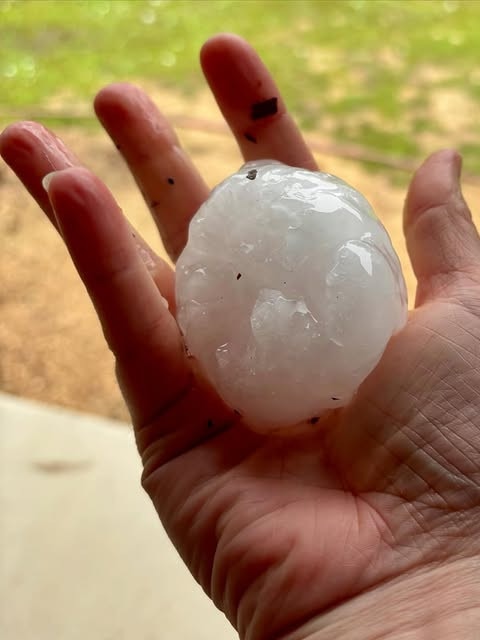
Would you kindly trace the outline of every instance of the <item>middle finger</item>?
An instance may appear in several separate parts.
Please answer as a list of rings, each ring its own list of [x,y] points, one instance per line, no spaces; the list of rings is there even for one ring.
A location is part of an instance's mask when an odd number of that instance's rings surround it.
[[[209,190],[187,154],[181,147],[173,129],[148,96],[135,86],[128,84],[112,84],[100,91],[95,100],[95,109],[98,117],[125,159],[140,189],[156,223],[166,250],[173,261],[177,259],[185,244],[188,236],[188,226],[191,218],[208,196]]]

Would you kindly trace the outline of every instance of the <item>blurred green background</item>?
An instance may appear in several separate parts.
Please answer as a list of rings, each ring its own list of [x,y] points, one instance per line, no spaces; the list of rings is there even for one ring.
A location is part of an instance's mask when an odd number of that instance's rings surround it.
[[[30,116],[39,106],[51,104],[52,99],[64,96],[63,121],[68,123],[77,111],[72,105],[89,102],[100,86],[115,80],[147,80],[190,96],[204,86],[198,63],[198,52],[203,42],[217,31],[233,31],[248,38],[261,54],[277,80],[289,106],[305,129],[313,129],[337,143],[359,145],[364,149],[404,158],[417,158],[439,146],[454,145],[463,152],[468,173],[480,173],[478,110],[480,103],[480,68],[478,64],[480,35],[480,1],[476,0],[349,0],[341,1],[319,0],[83,0],[0,0],[0,118],[3,125],[13,118]]]

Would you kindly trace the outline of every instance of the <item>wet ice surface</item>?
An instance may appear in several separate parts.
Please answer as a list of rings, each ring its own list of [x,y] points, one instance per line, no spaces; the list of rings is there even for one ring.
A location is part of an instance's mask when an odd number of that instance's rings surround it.
[[[249,163],[218,186],[190,223],[188,243],[177,264],[177,290],[178,320],[188,347],[227,404],[238,410],[253,428],[261,431],[293,425],[320,415],[325,410],[342,406],[350,400],[360,384],[377,364],[391,335],[405,324],[407,316],[406,288],[398,259],[385,230],[362,195],[338,178],[327,174],[298,169],[269,161]]]

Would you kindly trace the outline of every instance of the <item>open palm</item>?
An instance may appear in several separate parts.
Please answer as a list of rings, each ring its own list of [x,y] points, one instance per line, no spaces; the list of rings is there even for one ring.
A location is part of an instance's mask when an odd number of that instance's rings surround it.
[[[245,639],[301,638],[339,621],[330,622],[331,611],[386,585],[410,580],[446,561],[453,564],[480,554],[480,241],[458,187],[460,160],[454,152],[446,151],[433,155],[414,176],[406,203],[405,230],[411,258],[419,283],[416,308],[404,330],[392,339],[380,363],[360,389],[352,403],[301,434],[288,437],[268,437],[251,433],[198,374],[195,361],[185,350],[175,319],[174,274],[150,249],[126,221],[106,187],[80,164],[55,136],[33,122],[9,126],[0,140],[2,154],[59,230],[96,306],[108,343],[116,355],[118,379],[130,410],[145,471],[142,479],[169,534],[195,577]],[[143,193],[173,260],[185,244],[190,219],[209,191],[180,146],[167,122],[143,93],[131,85],[111,85],[98,94],[95,104],[98,116],[124,156]],[[246,159],[271,158],[312,169],[316,165],[258,56],[245,42],[233,36],[216,36],[202,50],[202,66],[216,98]],[[252,106],[276,97],[276,111],[259,118]],[[43,176],[54,169],[47,192],[40,186]]]

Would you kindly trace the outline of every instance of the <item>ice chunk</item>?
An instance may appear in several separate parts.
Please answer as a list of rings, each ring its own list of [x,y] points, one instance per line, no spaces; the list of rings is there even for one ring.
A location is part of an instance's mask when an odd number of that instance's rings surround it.
[[[377,364],[392,334],[405,324],[407,316],[406,289],[399,262],[387,233],[362,195],[340,179],[328,174],[289,167],[273,161],[257,161],[245,165],[235,174],[216,187],[191,222],[188,242],[177,264],[177,315],[188,347],[224,400],[244,416],[245,423],[255,430],[266,431],[306,421],[327,409],[348,404],[359,385]]]

